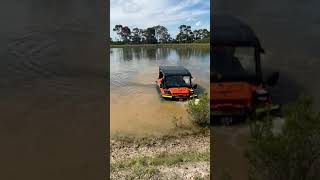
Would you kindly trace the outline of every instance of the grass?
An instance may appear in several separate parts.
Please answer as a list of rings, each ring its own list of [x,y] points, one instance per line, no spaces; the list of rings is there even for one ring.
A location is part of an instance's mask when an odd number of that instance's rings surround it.
[[[116,45],[110,45],[110,48],[115,48],[132,47],[161,47],[178,48],[208,48],[210,47],[210,43],[179,43],[175,44],[134,44]]]
[[[193,100],[189,100],[187,106],[187,112],[189,116],[189,118],[194,125],[201,127],[208,127],[210,124],[210,105],[209,98],[207,93],[205,93],[199,95],[197,100],[200,100],[197,102]]]
[[[208,152],[198,153],[200,152],[182,152],[177,154],[173,154],[165,153],[165,152],[158,155],[152,157],[148,156],[135,157],[131,159],[124,160],[116,162],[111,164],[111,172],[114,172],[124,170],[131,170],[133,171],[135,175],[141,176],[143,174],[154,174],[158,172],[156,168],[154,167],[163,165],[168,166],[177,165],[175,164],[181,163],[192,162],[209,161],[210,157],[210,153]]]
[[[199,176],[196,176],[192,179],[195,180],[204,180],[204,178]]]
[[[308,180],[319,179],[320,175],[319,171],[320,163],[320,145],[319,141],[320,133],[320,113],[313,105],[313,98],[302,94],[296,101],[286,105],[284,105],[282,109],[284,122],[282,126],[278,127],[274,124],[275,120],[270,116],[264,117],[263,121],[252,121],[250,127],[251,135],[245,155],[249,163],[249,173],[250,179],[261,180],[267,180],[271,179],[276,180],[281,180],[285,179],[290,180],[296,180],[301,179]]]
[[[133,179],[137,178],[141,179],[146,176],[152,177],[153,176],[159,173],[159,170],[157,168],[153,167],[147,167],[139,166],[135,166],[134,168],[133,166],[132,172],[128,178],[129,179]]]

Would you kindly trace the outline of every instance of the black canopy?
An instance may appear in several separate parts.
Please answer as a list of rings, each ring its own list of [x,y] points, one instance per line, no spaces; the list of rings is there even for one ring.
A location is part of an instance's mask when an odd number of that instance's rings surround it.
[[[182,66],[159,66],[159,71],[160,71],[165,75],[178,75],[187,76],[191,76],[191,74],[187,69]]]
[[[224,14],[215,14],[213,17],[213,29],[211,33],[212,33],[212,42],[211,42],[213,46],[250,46],[259,48],[263,51],[260,45],[260,43],[256,35],[252,29],[246,24],[238,19],[232,16]]]

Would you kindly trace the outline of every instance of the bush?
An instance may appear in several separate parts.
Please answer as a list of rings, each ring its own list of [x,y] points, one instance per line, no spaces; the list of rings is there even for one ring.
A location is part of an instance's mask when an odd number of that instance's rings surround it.
[[[194,43],[210,43],[210,38],[205,38],[203,39],[195,40]]]
[[[250,169],[250,179],[263,180],[298,180],[319,179],[316,173],[319,173],[320,161],[320,117],[319,113],[313,111],[312,102],[311,98],[303,96],[296,103],[284,107],[284,124],[280,129],[280,133],[274,133],[274,125],[272,120],[269,116],[263,122],[254,122],[251,127],[251,137],[246,155],[249,161]]]
[[[197,103],[197,100],[190,100],[188,101],[187,110],[188,113],[191,121],[195,124],[202,127],[207,126],[210,124],[210,116],[209,99],[208,94],[204,93],[206,94],[200,94],[198,98],[199,98]]]

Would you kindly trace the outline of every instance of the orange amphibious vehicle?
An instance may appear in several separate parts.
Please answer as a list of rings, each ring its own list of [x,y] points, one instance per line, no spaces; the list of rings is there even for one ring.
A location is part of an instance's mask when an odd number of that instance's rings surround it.
[[[185,100],[185,99],[197,97],[197,95],[194,90],[195,89],[197,88],[197,85],[192,85],[192,78],[191,74],[187,69],[182,66],[159,66],[159,76],[157,81],[155,81],[161,96],[165,99],[178,100]]]
[[[219,122],[230,123],[239,117],[246,117],[254,115],[261,114],[279,109],[279,105],[273,104],[271,97],[266,88],[268,86],[274,86],[277,82],[280,74],[277,72],[272,73],[265,81],[263,79],[261,67],[260,56],[264,51],[257,37],[251,28],[236,18],[228,15],[216,14],[213,19],[214,19],[212,35],[210,68],[211,68],[210,101],[211,116],[215,123],[215,120],[219,120]]]

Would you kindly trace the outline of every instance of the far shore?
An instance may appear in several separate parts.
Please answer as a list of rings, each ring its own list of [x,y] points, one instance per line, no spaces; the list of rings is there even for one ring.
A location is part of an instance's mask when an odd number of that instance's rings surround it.
[[[175,44],[134,44],[116,45],[110,45],[110,48],[116,48],[133,47],[157,47],[161,48],[162,47],[179,48],[208,48],[210,47],[210,43],[179,43]]]

